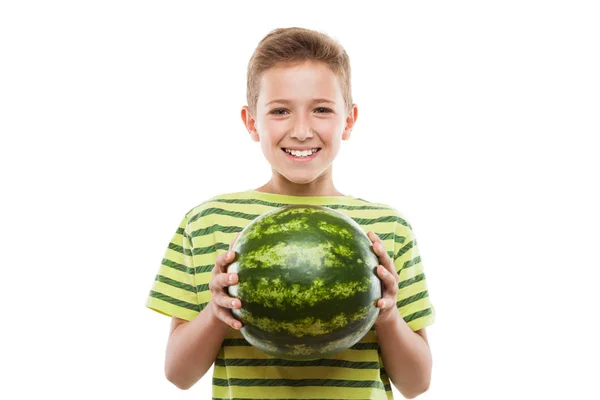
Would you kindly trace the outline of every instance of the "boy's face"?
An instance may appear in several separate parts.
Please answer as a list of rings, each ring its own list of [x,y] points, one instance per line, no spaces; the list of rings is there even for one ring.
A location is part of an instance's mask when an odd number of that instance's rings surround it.
[[[274,171],[289,181],[296,184],[306,184],[316,180],[331,179],[331,166],[341,146],[341,140],[348,140],[354,123],[357,117],[357,108],[355,104],[348,115],[338,78],[324,63],[305,62],[300,64],[273,67],[263,73],[257,104],[256,115],[252,115],[247,107],[242,108],[242,118],[253,140],[260,142],[263,153]],[[295,161],[285,152],[283,148],[302,149],[321,148],[310,160]]]

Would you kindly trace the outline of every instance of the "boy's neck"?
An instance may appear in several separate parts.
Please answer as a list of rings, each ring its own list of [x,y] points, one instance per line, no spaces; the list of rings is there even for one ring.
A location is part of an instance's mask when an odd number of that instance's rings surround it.
[[[310,185],[295,185],[292,187],[288,185],[275,185],[271,180],[268,183],[254,190],[260,192],[296,196],[345,196],[344,194],[339,192],[332,184],[331,187],[310,187]]]

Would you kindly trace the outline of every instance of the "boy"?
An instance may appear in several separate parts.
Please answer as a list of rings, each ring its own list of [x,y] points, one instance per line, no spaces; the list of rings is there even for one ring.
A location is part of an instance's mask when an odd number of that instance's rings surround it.
[[[266,184],[256,189],[216,196],[195,207],[185,215],[171,241],[147,301],[147,307],[172,317],[171,331],[167,347],[165,370],[167,379],[181,389],[190,388],[202,377],[214,362],[212,399],[393,399],[390,380],[405,397],[412,398],[428,390],[431,373],[431,356],[424,327],[433,324],[435,313],[429,298],[418,247],[411,227],[403,216],[393,208],[339,193],[332,182],[332,164],[340,148],[341,140],[348,140],[359,111],[351,98],[349,58],[341,46],[325,34],[300,28],[274,30],[260,42],[248,65],[247,105],[242,108],[241,117],[252,139],[260,143],[264,155],[272,166],[272,177]],[[240,231],[258,215],[285,204],[313,204],[331,207],[353,218],[368,233],[380,262],[377,272],[383,283],[383,294],[377,305],[381,310],[374,326],[361,341],[349,349],[328,358],[311,361],[291,361],[274,358],[249,345],[239,331],[241,323],[232,317],[231,308],[241,308],[240,300],[228,296],[227,287],[237,283],[238,275],[225,273],[234,258],[228,251]]]

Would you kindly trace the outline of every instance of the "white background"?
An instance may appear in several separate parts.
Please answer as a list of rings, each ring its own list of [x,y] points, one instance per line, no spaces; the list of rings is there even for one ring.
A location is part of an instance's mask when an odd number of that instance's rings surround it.
[[[600,399],[598,327],[599,207],[600,15],[592,1],[506,1],[498,2],[467,1],[406,3],[329,1],[278,2],[102,1],[3,1],[0,6],[0,83],[2,284],[0,289],[3,323],[0,356],[3,371],[0,395],[3,399],[59,398],[64,399],[210,399],[211,371],[189,391],[181,391],[164,379],[163,362],[170,319],[143,307],[168,242],[186,211],[214,195],[259,187],[271,176],[258,144],[250,140],[238,114],[245,103],[245,75],[248,60],[261,38],[276,27],[301,26],[329,33],[347,49],[353,66],[353,95],[360,112],[351,140],[345,143],[334,165],[334,181],[340,192],[391,205],[405,214],[417,234],[438,322],[428,329],[434,362],[432,386],[422,399]]]

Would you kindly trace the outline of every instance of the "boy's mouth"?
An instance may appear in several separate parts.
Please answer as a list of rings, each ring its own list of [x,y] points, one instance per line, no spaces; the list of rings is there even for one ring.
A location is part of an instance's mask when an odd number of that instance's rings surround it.
[[[282,150],[289,159],[294,161],[298,161],[302,162],[309,161],[315,158],[319,152],[320,152],[321,148],[315,148],[299,151],[301,150],[292,150],[285,148],[281,148]]]

